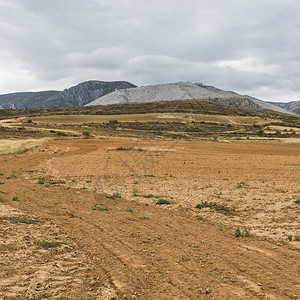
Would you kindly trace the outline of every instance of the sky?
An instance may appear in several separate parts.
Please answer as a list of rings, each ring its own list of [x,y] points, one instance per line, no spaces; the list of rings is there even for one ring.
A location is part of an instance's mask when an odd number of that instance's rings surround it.
[[[123,80],[131,82],[139,86],[143,85],[184,81],[198,82],[266,100],[287,102],[300,99],[300,0],[123,0],[0,0],[0,94],[22,91],[63,90],[83,81],[92,80],[110,81]]]

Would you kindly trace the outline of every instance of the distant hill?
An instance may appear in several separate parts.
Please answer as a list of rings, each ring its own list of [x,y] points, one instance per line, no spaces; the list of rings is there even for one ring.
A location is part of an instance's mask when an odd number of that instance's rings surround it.
[[[265,109],[277,111],[285,113],[291,113],[283,109],[258,99],[247,96],[243,96],[232,92],[222,90],[211,86],[207,86],[200,83],[182,82],[177,83],[161,84],[145,86],[129,89],[119,90],[101,97],[86,105],[102,105],[129,102],[144,102],[159,101],[182,100],[203,100],[219,104],[236,107],[249,111],[256,112],[261,112]]]
[[[18,109],[29,108],[40,107],[41,104],[49,98],[54,96],[60,93],[59,91],[42,91],[40,92],[22,92],[7,94],[0,95],[0,109]]]
[[[120,89],[126,89],[136,87],[135,85],[125,81],[115,81],[111,82],[97,81],[87,81],[62,91],[53,91],[31,92],[24,92],[0,95],[0,109],[8,109],[12,108],[15,109],[32,108],[63,107],[82,106],[102,96]]]
[[[287,103],[281,102],[268,102],[279,107],[290,111],[296,114],[296,115],[300,116],[300,101],[292,101]]]

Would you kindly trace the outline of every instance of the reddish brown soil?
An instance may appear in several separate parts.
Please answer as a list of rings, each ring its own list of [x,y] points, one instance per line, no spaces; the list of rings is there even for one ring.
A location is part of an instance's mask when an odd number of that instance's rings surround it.
[[[6,297],[24,294],[56,299],[300,299],[300,265],[299,242],[295,241],[299,235],[299,204],[295,203],[299,197],[299,170],[300,150],[295,146],[286,146],[197,142],[168,142],[110,139],[106,140],[82,140],[54,141],[18,156],[0,156],[0,189],[1,193],[0,216],[15,216],[21,214],[39,220],[33,224],[13,223],[9,220],[0,220],[0,295]],[[205,208],[196,210],[195,205],[203,201],[215,202],[231,209],[235,209],[235,213]],[[37,241],[59,241],[65,243],[60,248],[43,249]],[[250,229],[250,237],[234,237],[237,226]],[[156,196],[171,201],[171,205],[155,205]],[[119,147],[134,147],[133,150],[115,151]],[[114,193],[119,193],[121,197],[106,197]],[[109,210],[92,210],[95,204],[99,208]],[[147,151],[133,151],[139,147]],[[67,184],[56,184],[63,179]],[[287,241],[287,236],[292,236],[292,241]],[[195,215],[202,215],[201,221]]]

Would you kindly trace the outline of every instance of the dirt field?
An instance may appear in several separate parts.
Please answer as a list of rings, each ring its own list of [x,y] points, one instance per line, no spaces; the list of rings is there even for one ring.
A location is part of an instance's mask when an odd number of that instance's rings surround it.
[[[300,238],[299,219],[300,185],[300,145],[272,145],[235,143],[166,141],[144,141],[137,139],[91,139],[50,141],[22,154],[0,157],[0,295],[6,299],[23,295],[33,296],[37,299],[51,298],[64,299],[300,299]]]

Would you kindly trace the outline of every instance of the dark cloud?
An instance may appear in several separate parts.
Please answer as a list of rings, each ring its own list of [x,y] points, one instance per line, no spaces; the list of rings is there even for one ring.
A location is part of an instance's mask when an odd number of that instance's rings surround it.
[[[300,41],[300,7],[297,0],[251,0],[188,0],[184,2],[176,0],[153,1],[139,0],[90,0],[85,2],[73,0],[54,0],[50,1],[30,0],[0,0],[0,44],[0,93],[22,90],[38,90],[46,88],[60,89],[84,80],[92,79],[107,80],[127,80],[140,85],[164,82],[183,81],[202,82],[238,92],[245,93],[264,99],[270,99],[286,101],[300,99],[299,75],[300,59],[299,45]]]

